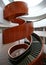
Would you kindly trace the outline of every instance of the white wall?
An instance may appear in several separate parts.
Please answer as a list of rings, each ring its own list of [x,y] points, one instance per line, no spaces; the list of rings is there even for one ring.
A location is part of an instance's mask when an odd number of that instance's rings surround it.
[[[3,9],[4,8],[0,7],[0,25],[1,23],[4,24],[9,24],[9,22],[5,20],[4,21],[3,13]]]

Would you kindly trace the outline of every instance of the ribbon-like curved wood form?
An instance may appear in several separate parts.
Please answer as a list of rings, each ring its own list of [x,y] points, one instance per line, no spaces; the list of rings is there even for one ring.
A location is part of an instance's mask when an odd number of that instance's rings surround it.
[[[4,9],[4,19],[5,19],[14,23],[18,23],[20,25],[18,26],[12,27],[7,29],[3,31],[3,43],[6,43],[4,44],[9,43],[22,39],[25,38],[25,37],[29,39],[31,34],[32,34],[33,30],[33,27],[32,22],[28,23],[27,23],[23,20],[19,18],[16,17],[28,14],[28,8],[26,3],[25,2],[17,1],[15,2],[13,2],[7,5]],[[31,39],[30,40],[31,42]]]
[[[28,8],[26,3],[25,2],[17,1],[15,2],[13,2],[9,4],[6,6],[5,5],[4,12],[4,19],[5,19],[14,23],[18,23],[20,25],[18,26],[12,27],[5,30],[3,30],[3,43],[6,43],[4,44],[9,43],[25,38],[25,37],[30,41],[31,41],[30,36],[33,32],[33,27],[32,22],[26,23],[27,22],[17,17],[20,16],[28,14]],[[38,64],[42,65],[41,61],[42,59],[42,51],[37,58],[32,62],[28,65],[40,65]]]

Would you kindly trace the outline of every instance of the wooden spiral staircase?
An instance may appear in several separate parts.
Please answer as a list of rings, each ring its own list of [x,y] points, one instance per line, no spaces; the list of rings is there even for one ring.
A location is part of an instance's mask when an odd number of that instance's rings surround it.
[[[33,26],[35,30],[35,28],[39,28],[39,26],[36,26],[35,24],[38,24],[38,22],[34,22],[33,25],[32,25],[32,22],[29,23],[27,24],[24,23],[25,21],[18,18],[18,19],[16,17],[21,16],[22,15],[28,14],[28,8],[27,5],[24,4],[24,2],[21,2],[19,3],[19,2],[14,2],[7,5],[7,6],[4,8],[4,19],[5,19],[12,22],[11,22],[18,23],[20,24],[20,28],[18,28],[18,29],[20,29],[20,31],[19,31],[20,33],[16,33],[17,30],[17,27],[10,27],[8,29],[5,29],[5,30],[4,29],[2,33],[3,33],[3,43],[6,44],[5,46],[6,49],[8,46],[11,46],[11,44],[8,44],[9,43],[15,42],[16,40],[19,40],[24,38],[27,37],[28,40],[28,36],[26,34],[24,34],[24,32],[22,32],[23,30],[21,29],[21,24],[23,26],[23,29],[24,29],[24,27],[26,26],[26,28],[28,27],[29,30],[28,30],[29,32],[27,33],[28,35],[31,35],[33,32],[39,35],[39,36],[41,36],[41,37],[44,36],[43,34],[42,35],[40,33],[44,33],[43,31],[33,31]],[[34,43],[31,44],[33,46],[31,46],[32,50],[31,53],[28,55],[28,59],[26,58],[22,61],[23,62],[17,65],[25,65],[26,62],[26,65],[43,65],[43,61],[42,61],[43,60],[43,56],[45,56],[43,55],[43,43],[41,44],[39,42],[36,41],[37,39],[33,38],[33,36],[32,36],[32,39],[30,40],[35,41]],[[17,34],[20,34],[21,36],[20,37],[18,36],[17,37],[19,37],[19,38],[16,38],[16,36]],[[29,57],[31,57],[31,61]],[[21,21],[24,21],[21,23]],[[43,27],[43,26],[40,26],[40,27]],[[22,32],[22,35],[20,33]],[[27,30],[25,29],[24,31]],[[2,49],[5,50],[5,49]],[[17,5],[17,4],[19,4]],[[20,5],[21,4],[21,6]],[[19,7],[17,8],[17,7]],[[19,9],[19,8],[21,8]],[[29,25],[30,24],[30,26]],[[30,27],[30,26],[32,26]],[[38,33],[38,32],[40,32]],[[12,34],[14,34],[12,35]],[[36,43],[38,43],[36,44]],[[5,52],[6,53],[6,51]],[[10,64],[8,63],[8,64]],[[27,26],[26,25],[27,25]],[[30,29],[29,29],[30,28]],[[29,30],[30,30],[30,31]],[[21,31],[21,32],[20,31]],[[15,33],[16,33],[16,34]],[[45,35],[46,36],[46,35]],[[8,57],[8,56],[7,56]],[[7,59],[8,60],[8,59]],[[30,61],[29,61],[30,60]],[[6,63],[7,64],[7,63]]]

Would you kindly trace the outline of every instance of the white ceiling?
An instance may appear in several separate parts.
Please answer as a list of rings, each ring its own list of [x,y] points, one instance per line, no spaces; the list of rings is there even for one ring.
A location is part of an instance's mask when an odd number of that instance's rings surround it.
[[[46,7],[46,0],[43,0],[42,2],[37,5],[38,8],[40,6],[42,8]],[[15,1],[19,1],[19,0],[0,0],[0,6],[4,5],[4,2],[2,1],[7,1],[11,2]],[[21,0],[20,1],[24,1],[25,0]],[[32,0],[28,1],[31,2],[31,1]]]

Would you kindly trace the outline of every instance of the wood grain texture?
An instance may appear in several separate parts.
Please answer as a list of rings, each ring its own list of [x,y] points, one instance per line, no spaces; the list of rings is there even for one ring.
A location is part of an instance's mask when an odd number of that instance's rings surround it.
[[[7,5],[4,9],[4,19],[8,20],[14,23],[18,23],[20,25],[18,26],[12,27],[7,29],[3,31],[3,43],[6,43],[4,44],[9,43],[25,38],[26,36],[26,38],[32,34],[33,30],[33,25],[31,21],[31,23],[27,23],[22,19],[16,17],[20,16],[25,15],[28,13],[28,8],[26,3],[25,2],[17,1],[15,2],[13,2]]]
[[[21,1],[15,1],[17,2],[13,2],[9,4],[6,6],[5,5],[4,12],[4,19],[10,20],[10,19],[20,16],[28,14],[28,8],[26,3]]]

